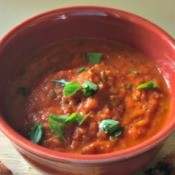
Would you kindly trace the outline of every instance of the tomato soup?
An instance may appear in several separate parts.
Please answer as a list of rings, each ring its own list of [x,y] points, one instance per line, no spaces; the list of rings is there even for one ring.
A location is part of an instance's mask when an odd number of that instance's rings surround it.
[[[68,40],[52,44],[34,54],[32,59],[26,63],[24,74],[19,76],[12,87],[18,89],[17,94],[16,106],[13,108],[20,110],[18,99],[23,98],[23,105],[24,109],[22,114],[25,118],[25,122],[24,127],[28,129],[26,136],[32,141],[47,148],[58,151],[79,154],[100,154],[127,149],[145,141],[157,133],[166,123],[169,112],[170,104],[170,96],[168,88],[163,77],[154,64],[152,60],[136,50],[122,44],[112,41],[92,39],[78,39],[74,40]]]

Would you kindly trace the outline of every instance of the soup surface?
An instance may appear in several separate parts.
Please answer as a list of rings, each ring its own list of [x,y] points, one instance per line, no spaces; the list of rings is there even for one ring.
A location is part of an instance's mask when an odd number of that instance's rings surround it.
[[[26,61],[26,65],[12,85],[13,93],[15,88],[17,89],[15,99],[11,109],[11,114],[16,110],[15,115],[22,115],[26,118],[24,126],[26,129],[27,137],[36,143],[53,150],[78,154],[99,154],[126,149],[142,142],[148,139],[157,133],[165,124],[169,113],[170,99],[170,95],[166,84],[161,74],[156,67],[151,59],[146,57],[141,53],[129,47],[112,41],[89,39],[78,39],[76,40],[70,40],[59,42],[42,49],[36,53],[30,61]],[[22,112],[21,108],[25,108]]]

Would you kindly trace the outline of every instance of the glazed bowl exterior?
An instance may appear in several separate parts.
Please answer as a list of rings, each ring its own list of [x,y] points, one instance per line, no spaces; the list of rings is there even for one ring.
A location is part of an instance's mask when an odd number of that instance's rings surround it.
[[[108,174],[117,175],[131,175],[141,168],[157,155],[159,151],[170,134],[174,131],[175,125],[175,75],[175,44],[174,40],[158,27],[144,19],[132,14],[120,10],[101,7],[85,6],[87,7],[71,7],[50,11],[36,16],[23,22],[8,33],[0,40],[0,110],[1,114],[0,119],[0,129],[10,140],[14,146],[27,161],[44,173],[48,174],[73,175],[104,175]],[[104,39],[116,41],[126,44],[137,49],[153,59],[156,65],[163,75],[169,87],[171,95],[171,103],[169,120],[165,127],[158,133],[148,140],[138,145],[128,149],[99,155],[75,155],[66,153],[56,152],[45,148],[35,144],[26,139],[19,131],[19,127],[23,124],[24,119],[20,117],[16,118],[9,116],[5,106],[6,94],[6,88],[8,81],[14,77],[23,63],[25,55],[29,55],[38,49],[55,42],[67,39],[72,39],[74,38],[89,38]]]

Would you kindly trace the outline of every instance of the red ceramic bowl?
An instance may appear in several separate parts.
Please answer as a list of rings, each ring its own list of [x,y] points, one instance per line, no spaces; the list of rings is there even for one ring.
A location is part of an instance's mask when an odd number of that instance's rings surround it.
[[[102,7],[71,7],[50,11],[39,15],[27,20],[12,30],[0,40],[0,112],[1,110],[0,125],[1,131],[9,138],[15,147],[21,154],[24,158],[34,166],[46,173],[52,174],[71,175],[104,175],[108,174],[115,175],[131,175],[151,160],[157,154],[169,135],[174,131],[175,125],[175,44],[174,40],[158,27],[151,23],[135,15],[119,10]],[[9,116],[5,105],[6,95],[6,86],[8,86],[8,81],[13,78],[20,67],[23,63],[25,56],[44,46],[54,42],[72,38],[99,38],[115,40],[133,47],[141,51],[153,59],[156,65],[160,70],[164,76],[169,87],[172,96],[170,113],[169,117],[169,121],[166,126],[157,134],[148,140],[134,147],[121,151],[98,155],[72,155],[72,154],[56,152],[37,145],[24,138],[21,133],[17,132],[18,128],[23,122],[23,118],[13,118]]]

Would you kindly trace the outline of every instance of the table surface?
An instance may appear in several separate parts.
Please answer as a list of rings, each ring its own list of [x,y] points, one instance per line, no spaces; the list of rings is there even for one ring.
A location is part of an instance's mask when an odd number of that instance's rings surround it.
[[[47,0],[29,0],[31,1],[23,0],[0,0],[0,38],[13,27],[21,22],[27,18],[39,13],[49,10],[62,7],[80,5],[94,5],[111,7],[116,8],[134,13],[147,19],[151,21],[159,26],[163,29],[170,35],[175,38],[175,0],[130,0],[69,0],[51,0],[53,1]],[[5,164],[12,170],[15,175],[42,175],[29,165],[19,154],[13,147],[7,138],[0,132],[0,160]],[[175,132],[168,140],[163,148],[159,154],[151,163],[136,175],[143,175],[144,170],[150,167],[164,155],[170,152],[175,151]]]

